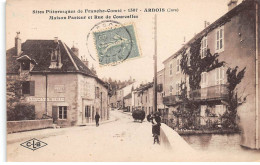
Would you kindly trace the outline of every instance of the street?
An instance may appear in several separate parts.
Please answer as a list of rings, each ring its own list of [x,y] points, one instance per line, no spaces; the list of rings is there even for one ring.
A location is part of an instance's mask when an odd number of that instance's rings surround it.
[[[98,127],[93,126],[79,127],[66,128],[66,131],[55,136],[50,136],[39,139],[49,145],[34,151],[28,149],[19,145],[26,140],[13,143],[14,144],[8,144],[7,149],[7,160],[10,161],[143,161],[156,160],[156,157],[153,157],[154,152],[162,153],[165,150],[157,144],[153,145],[153,139],[151,131],[151,124],[147,122],[139,123],[141,122],[134,122],[131,115],[121,113],[122,112],[112,111],[111,114],[118,120],[107,124],[102,124]]]
[[[75,127],[56,129],[49,129],[16,133],[7,135],[7,138],[19,139],[27,134],[31,134],[30,138],[25,139],[14,142],[7,142],[7,161],[25,161],[29,162],[42,161],[46,162],[51,161],[53,162],[58,161],[62,162],[73,161],[87,162],[90,161],[100,162],[107,161],[233,161],[251,161],[258,160],[259,154],[248,152],[248,154],[242,153],[227,153],[222,151],[209,153],[193,150],[181,145],[186,142],[177,136],[172,150],[164,148],[164,145],[153,144],[153,139],[151,131],[151,123],[147,123],[146,119],[143,123],[138,122],[134,122],[131,115],[123,113],[120,111],[111,111],[111,117],[116,118],[115,121],[103,124],[98,127],[94,126]],[[34,151],[28,149],[19,145],[35,136],[35,138],[49,144],[46,146]],[[40,136],[36,134],[44,134]]]

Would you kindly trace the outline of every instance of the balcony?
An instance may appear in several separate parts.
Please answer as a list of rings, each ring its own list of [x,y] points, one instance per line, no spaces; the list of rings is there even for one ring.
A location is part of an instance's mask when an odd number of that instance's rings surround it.
[[[203,88],[196,90],[190,91],[189,94],[189,98],[192,100],[218,100],[227,99],[228,95],[228,92],[227,85],[217,85],[215,86],[214,86]]]
[[[163,98],[163,104],[169,106],[170,105],[174,105],[180,102],[181,102],[180,96],[178,95],[172,95],[164,97]]]

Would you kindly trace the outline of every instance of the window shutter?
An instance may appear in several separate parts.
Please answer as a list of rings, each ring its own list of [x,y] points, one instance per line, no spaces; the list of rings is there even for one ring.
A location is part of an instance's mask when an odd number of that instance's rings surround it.
[[[35,81],[30,81],[30,96],[35,96]]]

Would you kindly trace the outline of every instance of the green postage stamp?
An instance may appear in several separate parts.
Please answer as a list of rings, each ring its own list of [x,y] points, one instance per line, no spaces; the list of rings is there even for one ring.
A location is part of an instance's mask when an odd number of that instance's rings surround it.
[[[94,34],[95,45],[99,61],[99,64],[104,66],[107,65],[115,65],[129,59],[135,58],[140,56],[140,52],[138,44],[134,25],[132,24],[127,25],[123,26],[123,25],[116,24],[116,26],[115,27],[111,27],[101,31],[96,32],[92,33]]]

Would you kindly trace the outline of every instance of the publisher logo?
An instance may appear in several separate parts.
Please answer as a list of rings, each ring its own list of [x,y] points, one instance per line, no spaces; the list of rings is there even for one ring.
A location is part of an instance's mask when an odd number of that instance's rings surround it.
[[[33,151],[43,147],[47,145],[47,143],[41,141],[34,138],[32,139],[27,141],[20,144],[22,146],[31,150],[33,150]]]

